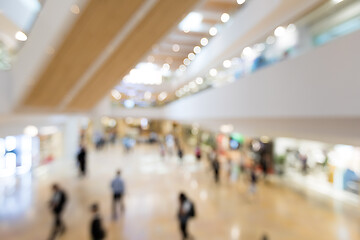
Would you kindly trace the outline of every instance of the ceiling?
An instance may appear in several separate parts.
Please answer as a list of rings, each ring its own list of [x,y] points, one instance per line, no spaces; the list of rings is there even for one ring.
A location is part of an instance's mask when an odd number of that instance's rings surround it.
[[[177,90],[193,83],[197,77],[201,77],[205,79],[210,70],[211,66],[217,68],[222,64],[225,59],[241,56],[241,52],[247,45],[243,44],[252,44],[267,35],[272,33],[277,26],[287,23],[288,24],[299,18],[328,0],[314,0],[306,2],[299,0],[290,0],[276,1],[269,2],[267,7],[271,6],[268,12],[250,10],[253,3],[265,6],[264,1],[209,0],[205,0],[200,2],[184,20],[177,26],[164,38],[152,47],[151,51],[140,61],[143,63],[151,63],[163,71],[169,69],[167,74],[171,76],[163,79],[161,85],[141,84],[135,85],[129,84],[125,81],[120,82],[116,88],[121,94],[121,99],[113,98],[113,103],[120,106],[124,104],[129,99],[135,100],[137,106],[143,106],[144,101],[149,104],[144,106],[162,105],[178,99],[179,97]],[[198,13],[202,15],[202,21],[198,24],[192,20],[192,26],[196,25],[195,29],[186,29],[182,28],[182,23],[193,13]],[[231,19],[228,23],[222,20],[222,15],[227,12]],[[210,34],[210,28],[216,28],[218,33],[215,37]],[[167,93],[167,97],[164,101],[158,98],[163,93]],[[251,25],[254,21],[250,19],[257,17],[260,19],[257,24]],[[146,92],[152,92],[152,99],[146,99]],[[209,88],[205,84],[197,87],[201,89]],[[244,15],[248,16],[240,21],[238,20]],[[201,44],[201,41],[206,38],[205,44]],[[199,49],[200,53],[196,52],[195,48]]]
[[[146,60],[150,60],[161,66],[166,63],[170,64],[171,69],[174,70],[178,69],[180,65],[183,65],[184,58],[187,58],[189,53],[192,53],[195,46],[201,46],[200,41],[203,38],[211,38],[209,32],[210,28],[215,26],[217,24],[221,24],[221,15],[224,13],[232,13],[239,9],[243,5],[239,5],[235,0],[208,0],[203,2],[196,8],[193,11],[202,15],[202,20],[198,27],[194,30],[189,31],[189,32],[176,28],[159,43],[155,46],[146,59]],[[173,51],[173,45],[175,44],[179,45],[179,51]]]
[[[204,61],[202,54],[216,49],[201,48],[207,44],[200,42],[205,38],[209,44],[219,39],[210,39],[217,34],[210,34],[210,29],[215,28],[220,32],[234,23],[224,25],[227,21],[223,19],[223,14],[228,14],[228,18],[235,18],[239,11],[246,7],[247,2],[238,0],[185,0],[179,1],[157,0],[81,0],[85,4],[73,5],[68,7],[77,17],[65,35],[59,47],[51,53],[51,57],[39,74],[33,78],[16,109],[20,111],[36,111],[40,110],[58,112],[74,112],[91,110],[99,102],[116,86],[124,97],[121,101],[131,98],[129,91],[144,102],[146,93],[152,92],[152,100],[159,104],[176,99],[174,92],[179,85],[180,80],[200,61]],[[160,85],[136,84],[128,84],[123,80],[138,64],[143,62],[151,63],[161,71],[168,67],[166,75]],[[278,24],[271,16],[281,16],[290,11],[296,12],[297,5],[304,5],[303,1],[299,0],[280,1],[275,11],[241,38],[246,42],[251,38],[256,38],[255,34],[264,34],[263,26]],[[190,30],[181,26],[191,13],[201,14],[201,19],[197,24],[190,22]],[[162,102],[158,97],[167,91],[166,100]],[[201,50],[201,55],[195,51],[195,47]],[[326,0],[314,0],[311,2],[321,2]],[[236,27],[240,28],[244,26],[238,23]],[[72,10],[76,5],[78,12]]]
[[[180,75],[184,73],[186,66],[190,64],[190,61],[194,60],[198,52],[194,49],[197,48],[201,51],[201,47],[205,46],[214,35],[210,35],[209,30],[212,28],[220,29],[223,23],[221,19],[222,14],[231,14],[242,8],[244,2],[233,0],[202,0],[191,10],[179,24],[172,29],[169,33],[153,46],[149,52],[143,57],[139,63],[140,65],[144,63],[150,64],[155,71],[161,72],[162,76],[162,80],[161,84],[151,84],[150,82],[143,84],[135,84],[126,82],[127,74],[115,89],[122,95],[120,102],[115,99],[115,103],[123,104],[128,99],[134,100],[138,106],[144,105],[149,106],[160,105],[165,103],[170,99],[174,99],[173,93],[171,93],[171,89],[174,89],[176,85],[176,80]],[[159,95],[165,93],[168,95],[166,100],[159,100]],[[192,15],[200,15],[200,20],[196,21],[196,19],[189,17]],[[145,97],[150,91],[151,95],[150,99]],[[136,69],[142,70],[141,66],[137,65]],[[201,44],[201,39],[205,39],[205,43]],[[185,26],[186,19],[188,22]],[[187,61],[186,65],[184,61]]]
[[[41,109],[56,109],[60,111],[87,111],[94,107],[119,81],[124,76],[139,62],[152,46],[164,37],[194,6],[199,1],[191,0],[173,1],[157,0],[121,0],[89,0],[85,8],[80,9],[79,17],[68,33],[50,61],[23,98],[19,108],[24,110]]]

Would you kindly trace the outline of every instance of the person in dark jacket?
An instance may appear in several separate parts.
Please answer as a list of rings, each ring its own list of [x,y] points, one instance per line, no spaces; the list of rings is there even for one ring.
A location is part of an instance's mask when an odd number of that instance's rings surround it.
[[[77,158],[80,172],[81,175],[84,176],[86,175],[86,157],[87,153],[86,149],[84,145],[81,145],[80,148]]]
[[[62,214],[65,207],[67,201],[67,197],[65,192],[60,188],[58,184],[53,184],[52,189],[53,191],[53,195],[50,201],[50,208],[54,216],[54,223],[52,231],[50,235],[50,240],[55,239],[58,234],[60,234],[60,235],[64,233],[66,229],[66,227],[62,219]]]
[[[183,159],[183,151],[181,147],[179,145],[178,150],[178,157],[180,161],[181,163]]]
[[[256,170],[255,166],[252,166],[250,170],[250,184],[249,191],[253,196],[256,192],[256,188],[257,180]]]
[[[214,177],[215,183],[219,183],[219,177],[220,167],[220,163],[217,156],[216,156],[212,162],[212,166],[214,174]]]
[[[91,210],[93,214],[93,218],[91,222],[90,228],[90,232],[92,240],[101,240],[105,239],[106,235],[106,233],[104,229],[102,224],[102,220],[99,213],[99,207],[96,203],[91,206]]]
[[[268,238],[267,234],[265,234],[263,235],[261,240],[269,240],[269,236]]]
[[[193,239],[188,232],[187,228],[188,224],[188,220],[195,217],[195,208],[193,202],[189,200],[187,196],[183,193],[179,193],[179,203],[178,218],[181,232],[183,240],[188,239]]]

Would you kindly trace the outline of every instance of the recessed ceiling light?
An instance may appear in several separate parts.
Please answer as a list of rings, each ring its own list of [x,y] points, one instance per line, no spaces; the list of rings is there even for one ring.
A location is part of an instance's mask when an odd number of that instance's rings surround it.
[[[179,27],[179,28],[185,32],[193,31],[197,31],[201,28],[201,24],[203,17],[201,13],[195,12],[191,12],[180,22]]]
[[[190,53],[189,52],[188,57],[190,60],[194,60],[196,56],[195,55],[194,53]]]
[[[193,81],[189,83],[189,88],[192,89],[193,89],[197,87],[195,81],[194,83]]]
[[[232,64],[230,60],[225,60],[223,63],[224,68],[230,68]]]
[[[22,31],[18,31],[17,33],[16,31],[15,37],[17,40],[22,41],[26,41],[27,39],[27,35],[23,32]]]
[[[186,66],[184,65],[180,65],[179,68],[179,70],[183,72],[186,71]]]
[[[130,99],[128,99],[124,101],[124,105],[125,107],[131,109],[129,108],[134,108],[135,107],[135,103],[134,100]]]
[[[240,5],[244,4],[246,0],[237,0],[237,3]]]
[[[248,58],[253,56],[253,49],[251,47],[247,47],[243,49],[242,53],[242,57]]]
[[[197,46],[195,46],[193,50],[194,50],[194,53],[199,54],[201,51],[201,47]]]
[[[120,100],[121,99],[121,95],[119,91],[115,89],[114,88],[111,92],[111,95],[115,98],[113,99]]]
[[[218,73],[216,69],[214,68],[212,68],[212,70],[211,68],[209,72],[210,76],[215,77],[217,74]]]
[[[211,27],[209,31],[209,33],[211,36],[215,36],[217,33],[218,32],[216,27]]]
[[[203,82],[203,78],[199,77],[197,77],[195,81],[198,85],[201,85]]]
[[[185,92],[189,92],[190,90],[190,89],[188,85],[186,85],[183,87],[184,91]]]
[[[269,36],[268,38],[267,36],[266,43],[269,45],[274,44],[276,40],[277,39],[273,36]]]
[[[259,53],[265,50],[265,48],[266,48],[264,43],[257,43],[259,44],[255,44],[254,47],[255,51]]]
[[[175,52],[179,52],[180,50],[180,46],[178,44],[174,44],[172,47],[172,50]]]
[[[200,42],[202,46],[206,46],[208,43],[208,39],[206,38],[202,38]]]
[[[221,21],[224,23],[228,22],[230,18],[230,15],[227,13],[223,13],[221,16]]]
[[[234,130],[234,126],[230,124],[225,124],[220,126],[220,131],[223,133],[230,133]]]
[[[286,30],[289,32],[295,32],[296,30],[296,25],[294,24],[290,24],[288,25]]]
[[[190,60],[187,58],[186,57],[183,61],[183,62],[186,66],[190,64]]]
[[[144,94],[144,99],[146,100],[150,100],[152,96],[152,93],[150,91],[146,91]]]
[[[24,130],[24,134],[32,137],[36,137],[38,134],[38,128],[32,125],[27,126]],[[15,144],[16,146],[16,142],[15,140]]]
[[[162,69],[165,71],[169,71],[170,69],[170,65],[168,63],[164,63],[166,64],[163,64]]]
[[[343,1],[344,0],[332,0],[333,3],[337,4]]]
[[[274,34],[276,37],[280,37],[284,35],[286,33],[286,29],[284,27],[280,26],[276,28],[274,32]]]
[[[158,96],[158,100],[161,101],[165,100],[167,98],[168,94],[165,92],[161,92]]]
[[[72,5],[70,9],[72,13],[77,14],[81,13],[80,12],[80,9],[78,5],[74,4],[75,5]]]

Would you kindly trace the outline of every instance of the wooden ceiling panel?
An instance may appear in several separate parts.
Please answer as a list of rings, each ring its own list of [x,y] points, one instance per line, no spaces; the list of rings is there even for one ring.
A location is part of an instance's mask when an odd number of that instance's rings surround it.
[[[182,35],[194,37],[196,38],[209,37],[208,31],[201,32],[197,32],[191,31],[187,33],[184,32],[180,30],[177,30],[172,33],[175,35]],[[208,30],[211,26],[210,27],[206,29]]]
[[[122,28],[131,17],[140,7],[144,2],[144,0],[90,0],[85,9],[82,9],[82,13],[66,37],[64,41],[47,67],[36,82],[34,86],[28,93],[24,99],[22,105],[26,107],[57,107],[85,72]]]
[[[204,9],[213,11],[224,12],[229,12],[234,10],[239,7],[236,0],[229,1],[217,0],[210,0],[206,2],[204,6]]]
[[[202,20],[202,24],[203,23],[211,25],[214,25],[219,23],[220,21],[220,19],[218,18],[215,19],[211,18],[205,18]]]
[[[70,103],[67,109],[70,110],[89,110],[107,94],[109,90],[113,87],[140,61],[153,45],[157,43],[174,25],[178,23],[181,19],[198,1],[192,0],[184,0],[178,1],[160,0],[147,15],[127,37],[124,41],[114,52],[98,71],[94,75],[74,99]]]

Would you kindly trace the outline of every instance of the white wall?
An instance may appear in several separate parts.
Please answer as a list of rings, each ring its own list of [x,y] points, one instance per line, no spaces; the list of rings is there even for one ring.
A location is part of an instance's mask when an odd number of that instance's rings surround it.
[[[25,127],[29,125],[33,125],[37,127],[49,126],[53,125],[57,126],[65,124],[69,118],[65,115],[58,115],[50,114],[46,115],[42,114],[6,114],[1,116],[0,117],[0,138],[10,135],[18,135],[23,134]]]
[[[165,117],[164,107],[148,108],[141,108],[127,109],[123,107],[112,107],[111,104],[110,98],[107,96],[95,107],[90,115],[94,116],[95,117],[102,116],[106,116],[118,118],[132,117],[139,118],[145,117],[151,119],[164,119]]]
[[[208,90],[172,103],[165,108],[166,117],[186,122],[196,121],[208,126],[213,129],[217,129],[221,124],[232,123],[240,131],[250,134],[265,134],[283,136],[303,137],[323,140],[325,139],[350,143],[360,143],[360,103],[359,99],[360,79],[359,59],[360,45],[360,31],[339,39],[296,58],[288,60],[260,70],[231,84],[218,88]]]
[[[169,117],[179,119],[213,118],[217,119],[221,118],[282,117],[360,117],[360,104],[359,100],[360,78],[359,60],[360,44],[360,31],[334,41],[296,58],[279,63],[260,70],[233,83],[219,88],[208,90],[172,103],[165,109]]]
[[[11,93],[12,89],[12,82],[11,75],[9,71],[0,71],[0,116],[1,116],[7,113],[11,110],[12,106],[12,97]]]
[[[54,55],[54,54],[49,54],[49,49],[55,49],[55,55],[58,47],[62,42],[72,24],[78,16],[70,12],[71,5],[75,3],[82,7],[88,0],[47,0],[32,29],[25,44],[19,52],[17,59],[12,68],[12,73],[14,80],[14,87],[13,95],[16,102],[20,101],[27,91],[32,85]]]

